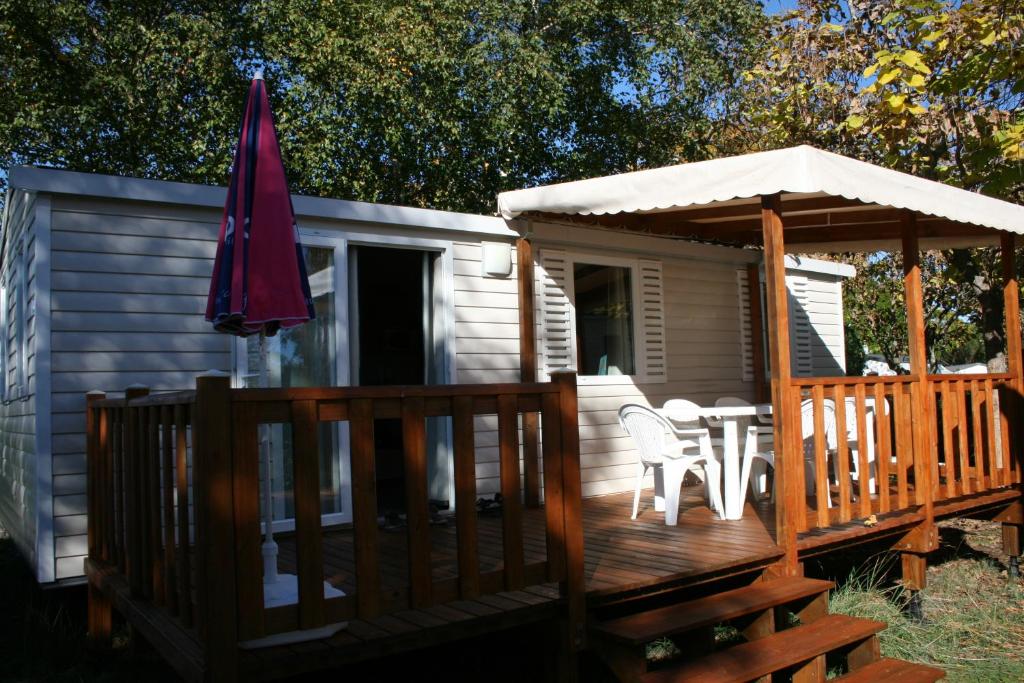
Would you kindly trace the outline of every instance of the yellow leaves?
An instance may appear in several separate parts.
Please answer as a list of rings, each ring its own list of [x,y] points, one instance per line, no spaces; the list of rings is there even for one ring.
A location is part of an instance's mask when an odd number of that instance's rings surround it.
[[[886,98],[886,102],[895,113],[901,113],[905,107],[906,95],[898,94],[894,94]]]
[[[890,69],[885,72],[879,77],[877,82],[881,85],[885,85],[894,80],[898,76],[900,75],[901,71],[898,67],[893,69]]]
[[[864,78],[869,78],[874,75],[877,71],[880,65],[879,63],[875,63],[870,66],[864,70],[863,74],[862,74]]]
[[[983,37],[979,41],[982,45],[987,47],[993,45],[996,41],[997,36],[995,31],[993,30]]]
[[[865,119],[863,116],[852,114],[846,118],[846,122],[847,126],[851,129],[855,130],[860,128],[865,124]]]
[[[921,53],[913,50],[906,50],[900,56],[900,60],[909,67],[914,69],[919,72],[925,74],[930,74],[931,72],[930,68],[924,63]]]
[[[915,73],[908,79],[904,79],[904,81],[908,86],[919,90],[923,90],[926,82],[924,78],[921,74]]]

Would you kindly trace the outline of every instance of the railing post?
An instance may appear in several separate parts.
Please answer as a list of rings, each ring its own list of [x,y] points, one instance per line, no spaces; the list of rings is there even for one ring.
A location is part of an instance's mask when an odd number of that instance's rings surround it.
[[[519,238],[517,242],[518,301],[520,334],[520,382],[531,383],[537,380],[535,308],[533,255],[533,244],[526,238]],[[523,451],[524,502],[527,507],[537,507],[540,503],[539,444],[538,413],[522,413]]]
[[[103,391],[94,390],[86,393],[87,505],[88,558],[93,564],[104,558],[102,550],[106,543],[103,537],[106,531],[103,521],[107,515],[104,508],[112,502],[105,493],[107,485],[103,475],[104,469],[102,461],[105,456],[105,435],[100,433],[100,421],[93,403],[106,398]],[[100,588],[93,584],[90,578],[88,594],[87,625],[89,639],[94,645],[105,646],[110,643],[112,624],[112,601]]]
[[[1007,370],[1012,377],[1010,384],[1012,394],[1009,409],[1009,444],[1006,450],[1010,455],[1011,461],[1010,473],[1015,483],[1021,483],[1021,437],[1022,401],[1024,401],[1024,357],[1022,357],[1022,340],[1019,286],[1017,277],[1015,256],[1016,238],[1014,234],[1003,232],[1001,240],[1001,256],[1007,348]]]
[[[934,518],[934,487],[933,474],[936,470],[937,452],[932,442],[933,424],[937,419],[936,406],[928,380],[923,297],[919,260],[919,244],[915,214],[908,211],[901,213],[904,291],[908,330],[908,345],[913,381],[911,385],[911,416],[924,419],[912,419],[915,489],[915,500],[923,508],[924,520],[901,539],[893,548],[902,551],[903,586],[913,592],[925,589],[925,555],[938,548],[938,536]]]
[[[797,533],[798,521],[805,505],[805,495],[800,485],[803,463],[802,453],[798,443],[800,411],[793,409],[794,396],[790,352],[788,298],[785,276],[785,259],[780,194],[762,196],[762,224],[767,307],[769,327],[769,354],[771,370],[771,396],[773,408],[774,442],[776,446],[776,488],[781,493],[776,502],[776,542],[785,553],[780,569],[781,573],[791,575],[800,574],[797,545]]]
[[[578,420],[577,376],[573,371],[555,372],[551,379],[559,386],[559,395],[564,533],[565,580],[560,584],[560,589],[567,602],[567,653],[571,657],[563,674],[573,681],[576,677],[575,654],[585,647],[586,629],[585,581],[584,574],[584,546]]]
[[[144,568],[143,547],[145,543],[144,526],[139,489],[142,483],[141,430],[137,417],[139,410],[128,407],[131,400],[149,395],[149,388],[136,383],[126,388],[124,416],[125,432],[125,446],[123,460],[123,483],[125,491],[125,568],[132,597],[140,597],[143,592]]]
[[[199,557],[199,611],[202,618],[205,672],[207,681],[232,682],[238,678],[237,655],[237,605],[234,520],[231,401],[230,377],[225,374],[212,372],[197,377],[195,411],[193,422],[193,484],[196,508],[195,521],[196,546]]]

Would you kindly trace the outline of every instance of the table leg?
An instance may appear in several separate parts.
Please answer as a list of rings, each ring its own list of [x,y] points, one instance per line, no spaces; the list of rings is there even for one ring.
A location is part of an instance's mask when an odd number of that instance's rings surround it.
[[[725,418],[723,422],[723,457],[724,519],[731,520],[738,520],[742,518],[743,512],[744,492],[740,490],[740,475],[738,437],[738,421],[734,418]]]

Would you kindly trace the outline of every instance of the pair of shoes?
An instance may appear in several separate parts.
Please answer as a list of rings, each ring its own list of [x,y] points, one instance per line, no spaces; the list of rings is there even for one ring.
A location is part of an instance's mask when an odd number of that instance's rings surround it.
[[[496,493],[493,499],[481,498],[478,499],[476,504],[477,510],[480,514],[493,515],[500,514],[502,506],[502,497],[500,493]]]

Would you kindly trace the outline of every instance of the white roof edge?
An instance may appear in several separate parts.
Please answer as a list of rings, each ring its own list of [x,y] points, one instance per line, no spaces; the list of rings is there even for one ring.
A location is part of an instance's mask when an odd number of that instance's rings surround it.
[[[1024,206],[979,194],[803,145],[795,147],[639,171],[501,193],[497,199],[499,214],[508,219],[529,212],[593,215],[646,212],[662,209],[679,208],[778,193],[822,193],[921,213],[1024,235]]]
[[[223,208],[226,191],[225,187],[129,177],[124,177],[29,166],[14,166],[9,171],[9,187],[32,191],[136,201]],[[322,218],[480,234],[511,239],[518,237],[518,233],[511,229],[504,220],[498,217],[402,206],[297,195],[292,196],[297,218]]]

